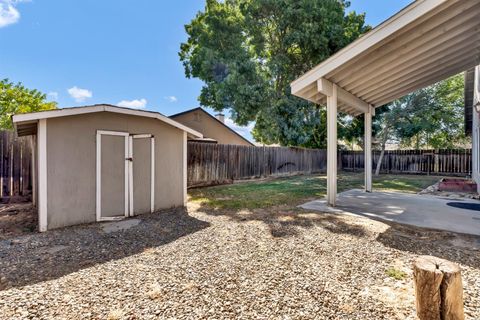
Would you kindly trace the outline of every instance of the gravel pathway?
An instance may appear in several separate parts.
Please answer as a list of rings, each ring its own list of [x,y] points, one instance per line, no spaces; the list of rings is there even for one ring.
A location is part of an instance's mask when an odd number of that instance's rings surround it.
[[[217,211],[190,205],[188,214],[180,210],[144,216],[139,223],[123,230],[105,233],[101,224],[68,228],[43,234],[32,234],[0,242],[0,318],[5,319],[218,319],[415,319],[411,263],[417,255],[427,253],[461,263],[465,290],[465,308],[468,319],[480,319],[480,239],[383,223],[359,217],[335,216],[282,207],[250,211]],[[387,274],[389,267],[406,273],[398,281]]]

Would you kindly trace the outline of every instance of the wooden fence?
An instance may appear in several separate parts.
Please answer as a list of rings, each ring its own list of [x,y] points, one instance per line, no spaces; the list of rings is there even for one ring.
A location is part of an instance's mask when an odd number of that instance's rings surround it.
[[[262,147],[227,145],[188,142],[188,186],[197,186],[228,183],[234,180],[255,178],[300,173],[308,173],[325,172],[326,168],[326,151],[313,149],[278,147]]]
[[[456,150],[443,149],[439,150],[404,150],[386,151],[382,160],[381,169],[381,173],[406,174],[426,174],[439,175],[462,176],[471,175],[472,169],[472,149],[454,149]],[[341,163],[339,167],[345,171],[363,171],[364,165],[364,155],[362,151],[342,151],[340,158]],[[380,155],[380,151],[374,151],[372,159],[373,161],[373,168],[375,171]]]
[[[326,150],[279,147],[259,147],[211,144],[188,142],[188,187],[228,183],[236,180],[293,174],[304,174],[326,172]],[[386,151],[382,162],[381,173],[404,174],[428,174],[466,176],[471,175],[472,155],[472,149],[463,150],[408,150]],[[13,132],[5,131],[0,131],[0,197],[23,195],[30,195],[32,188],[32,142],[31,137],[24,137],[16,138]],[[346,171],[363,171],[364,155],[362,151],[339,151],[338,169]],[[373,159],[373,169],[375,169],[380,153],[374,150]]]
[[[6,131],[0,131],[0,197],[27,195],[31,194],[32,186],[32,137],[15,137],[14,132]]]
[[[300,173],[304,174],[326,172],[326,150],[279,147],[256,147],[229,145],[221,145],[189,142],[188,147],[188,186],[190,187],[229,183],[235,180],[256,178]],[[457,176],[466,176],[471,174],[471,149],[464,150],[406,150],[386,151],[382,161],[381,173],[404,174],[429,174]],[[346,171],[364,171],[364,151],[339,151],[338,160],[338,169]],[[373,151],[373,170],[375,170],[380,155],[380,151]]]

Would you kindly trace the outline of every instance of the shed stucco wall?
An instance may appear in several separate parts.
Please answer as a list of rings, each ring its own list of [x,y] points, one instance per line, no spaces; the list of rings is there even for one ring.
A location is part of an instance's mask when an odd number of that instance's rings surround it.
[[[155,210],[184,205],[183,167],[184,163],[183,158],[184,136],[183,131],[166,124],[158,120],[134,116],[103,112],[47,119],[47,174],[48,228],[50,229],[71,225],[92,222],[96,221],[96,130],[120,131],[138,134],[153,134],[155,138]],[[119,184],[125,183],[122,176],[117,179]]]

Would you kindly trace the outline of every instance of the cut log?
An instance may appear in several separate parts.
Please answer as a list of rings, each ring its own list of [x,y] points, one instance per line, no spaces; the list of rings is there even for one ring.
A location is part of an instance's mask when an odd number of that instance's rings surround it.
[[[461,270],[458,264],[440,258],[429,256],[420,256],[414,261],[413,272],[415,287],[417,316],[421,320],[464,320],[463,303],[463,290],[461,276]]]

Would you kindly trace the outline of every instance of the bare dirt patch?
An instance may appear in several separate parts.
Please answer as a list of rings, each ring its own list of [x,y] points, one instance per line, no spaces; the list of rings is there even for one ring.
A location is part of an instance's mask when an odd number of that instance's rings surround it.
[[[13,201],[9,203],[4,203],[0,204],[0,240],[34,232],[37,230],[37,212],[30,202],[26,202],[26,200],[18,199],[13,199]]]

